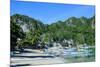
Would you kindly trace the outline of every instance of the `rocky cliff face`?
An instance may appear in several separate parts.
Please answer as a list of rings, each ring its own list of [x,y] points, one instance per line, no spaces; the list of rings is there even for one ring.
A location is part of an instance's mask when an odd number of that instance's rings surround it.
[[[11,27],[12,33],[11,35],[15,36],[15,33],[12,32],[16,31],[19,32],[21,29],[25,35],[22,35],[25,37],[22,39],[22,41],[25,45],[25,43],[30,44],[35,44],[35,45],[40,42],[42,43],[49,42],[58,42],[62,43],[64,40],[68,40],[72,39],[74,43],[82,44],[86,43],[92,45],[96,44],[95,43],[95,16],[91,17],[92,18],[80,17],[81,18],[72,17],[64,21],[60,21],[62,20],[56,22],[49,25],[47,24],[42,24],[44,23],[40,21],[30,17],[24,15],[17,14],[13,15],[11,17],[11,22],[12,22],[15,24],[16,25],[12,25],[12,23],[11,23]],[[19,27],[17,30],[15,26],[19,26]],[[15,39],[20,38],[16,36]],[[21,35],[23,34],[17,33],[20,35]],[[13,38],[12,36],[11,38]]]

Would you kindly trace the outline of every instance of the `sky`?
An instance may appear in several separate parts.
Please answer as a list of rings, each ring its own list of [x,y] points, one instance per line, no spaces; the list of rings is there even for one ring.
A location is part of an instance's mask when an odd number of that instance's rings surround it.
[[[78,17],[78,18],[83,16],[89,18],[95,15],[95,6],[91,5],[83,5],[69,4],[65,4],[51,3],[36,2],[27,2],[19,1],[11,0],[11,5],[9,6],[11,6],[10,10],[10,14],[12,15],[17,14],[26,15],[33,18],[41,21],[45,24],[50,24],[60,20],[65,20],[71,17]]]

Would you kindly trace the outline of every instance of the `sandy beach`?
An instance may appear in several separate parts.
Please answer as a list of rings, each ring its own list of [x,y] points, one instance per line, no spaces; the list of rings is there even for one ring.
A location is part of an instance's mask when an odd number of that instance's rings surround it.
[[[20,54],[17,54],[12,57],[11,58],[11,67],[17,67],[15,66],[19,67],[22,66],[20,67],[24,66],[25,67],[25,66],[38,65],[51,64],[55,64],[64,63],[64,62],[63,58],[59,57],[55,57],[44,54],[43,51],[39,50],[27,49],[24,50],[26,51],[24,54],[24,52]]]

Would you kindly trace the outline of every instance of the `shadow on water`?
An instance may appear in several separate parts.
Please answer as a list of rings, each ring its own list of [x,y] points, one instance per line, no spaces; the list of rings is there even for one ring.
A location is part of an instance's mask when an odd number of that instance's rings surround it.
[[[37,53],[34,51],[23,50],[23,51],[20,52],[22,53]]]
[[[12,65],[9,67],[13,67],[24,66],[30,66],[30,64],[18,64],[16,65]]]
[[[22,58],[20,57],[25,58],[55,58],[52,56],[10,56],[13,57],[19,57]]]

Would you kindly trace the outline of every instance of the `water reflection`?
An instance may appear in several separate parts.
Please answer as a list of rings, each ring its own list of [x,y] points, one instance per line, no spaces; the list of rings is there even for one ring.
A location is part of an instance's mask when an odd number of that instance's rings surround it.
[[[59,57],[57,56],[64,58],[65,62],[88,62],[95,61],[95,46],[87,46],[76,48],[78,47],[72,47],[74,48],[70,47],[72,48],[65,47],[61,47],[61,44],[60,47],[58,43],[57,46],[55,46],[51,48],[48,49],[46,53],[49,55],[56,57]]]
[[[78,50],[77,50],[74,48],[69,49],[67,50],[65,49],[63,54],[63,58],[65,58],[65,62],[90,62],[95,61],[95,48],[93,47],[82,47]]]

